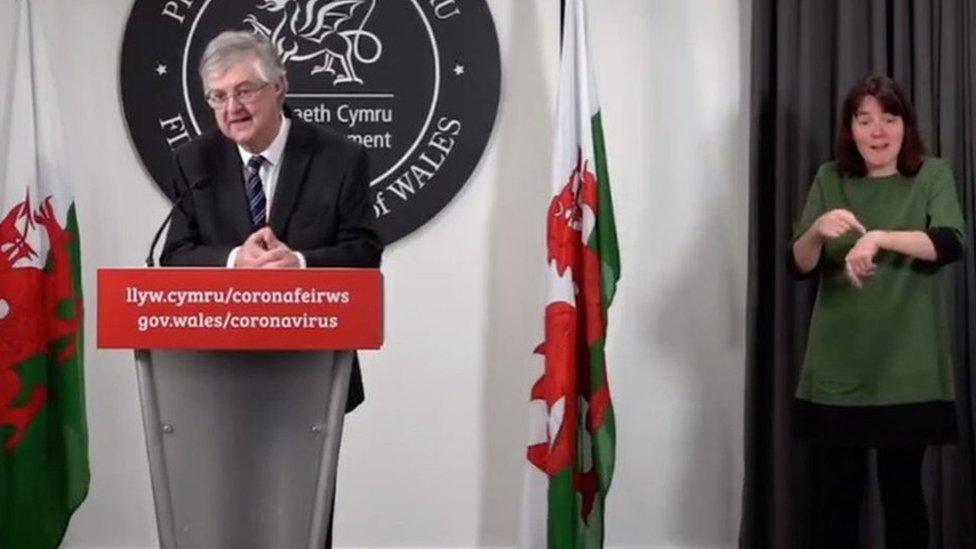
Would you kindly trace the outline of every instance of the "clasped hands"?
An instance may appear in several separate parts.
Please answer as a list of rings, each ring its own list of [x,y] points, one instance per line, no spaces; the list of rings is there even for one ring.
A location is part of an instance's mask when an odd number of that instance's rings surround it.
[[[235,259],[235,267],[242,268],[299,268],[300,264],[296,253],[277,238],[269,227],[265,226],[250,235],[241,246]]]
[[[852,212],[844,209],[834,209],[820,216],[815,223],[816,231],[821,240],[834,240],[851,231],[856,232],[861,235],[845,257],[845,276],[853,286],[860,289],[863,285],[863,280],[873,275],[876,269],[874,259],[880,248],[880,240],[885,232],[877,230],[867,231]]]

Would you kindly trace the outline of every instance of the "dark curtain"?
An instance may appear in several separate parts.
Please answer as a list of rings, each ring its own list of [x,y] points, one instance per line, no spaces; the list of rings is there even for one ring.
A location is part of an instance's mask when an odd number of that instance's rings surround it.
[[[753,0],[752,20],[750,226],[747,367],[745,429],[745,471],[740,548],[807,548],[810,511],[807,447],[791,437],[791,403],[805,342],[816,283],[795,281],[788,272],[788,239],[818,165],[831,159],[839,108],[851,84],[869,74],[889,74],[904,86],[918,111],[923,137],[931,154],[949,159],[954,167],[960,201],[968,223],[965,258],[949,269],[948,300],[953,336],[960,438],[957,446],[931,447],[925,459],[923,476],[930,512],[931,548],[976,548],[974,532],[974,365],[976,361],[976,289],[973,226],[976,221],[976,103],[976,0]],[[866,547],[883,548],[882,521],[876,486],[869,486],[862,515],[862,541]]]

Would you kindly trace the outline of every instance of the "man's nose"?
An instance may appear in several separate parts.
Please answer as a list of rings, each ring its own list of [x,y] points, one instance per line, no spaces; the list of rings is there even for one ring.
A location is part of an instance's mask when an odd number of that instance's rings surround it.
[[[226,101],[225,109],[229,112],[234,112],[240,109],[244,104],[236,98],[234,94],[229,94]]]

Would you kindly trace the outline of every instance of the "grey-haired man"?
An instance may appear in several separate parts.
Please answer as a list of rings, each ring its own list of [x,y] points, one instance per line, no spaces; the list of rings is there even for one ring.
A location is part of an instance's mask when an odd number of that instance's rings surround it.
[[[214,38],[207,47],[199,65],[207,101],[213,110],[217,128],[180,147],[175,153],[172,196],[189,192],[175,215],[159,262],[166,266],[216,266],[262,268],[309,267],[379,267],[383,244],[371,224],[374,218],[368,191],[368,172],[365,149],[340,135],[291,117],[284,103],[288,85],[285,70],[273,46],[265,38],[243,31],[227,31]],[[350,411],[364,400],[358,360],[353,368],[346,410]],[[327,545],[331,546],[331,523]],[[210,181],[203,187],[196,183]]]

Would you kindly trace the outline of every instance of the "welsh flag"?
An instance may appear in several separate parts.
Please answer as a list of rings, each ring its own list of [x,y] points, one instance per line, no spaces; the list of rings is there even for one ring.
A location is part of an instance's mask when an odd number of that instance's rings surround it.
[[[520,539],[521,549],[594,549],[603,547],[605,502],[614,469],[615,431],[604,352],[608,309],[613,298],[620,269],[618,251],[598,100],[587,47],[585,0],[566,0],[552,175],[552,196],[547,215],[547,268],[548,302],[545,312],[545,340],[535,351],[544,357],[544,371],[531,389],[531,402],[539,420],[528,451]]]
[[[7,36],[15,36],[12,51],[0,53],[0,263],[0,548],[47,549],[60,545],[70,517],[88,493],[89,480],[82,361],[82,302],[77,221],[67,180],[56,112],[55,85],[45,52],[45,43],[32,18],[39,4],[26,0],[15,0],[0,6]]]

